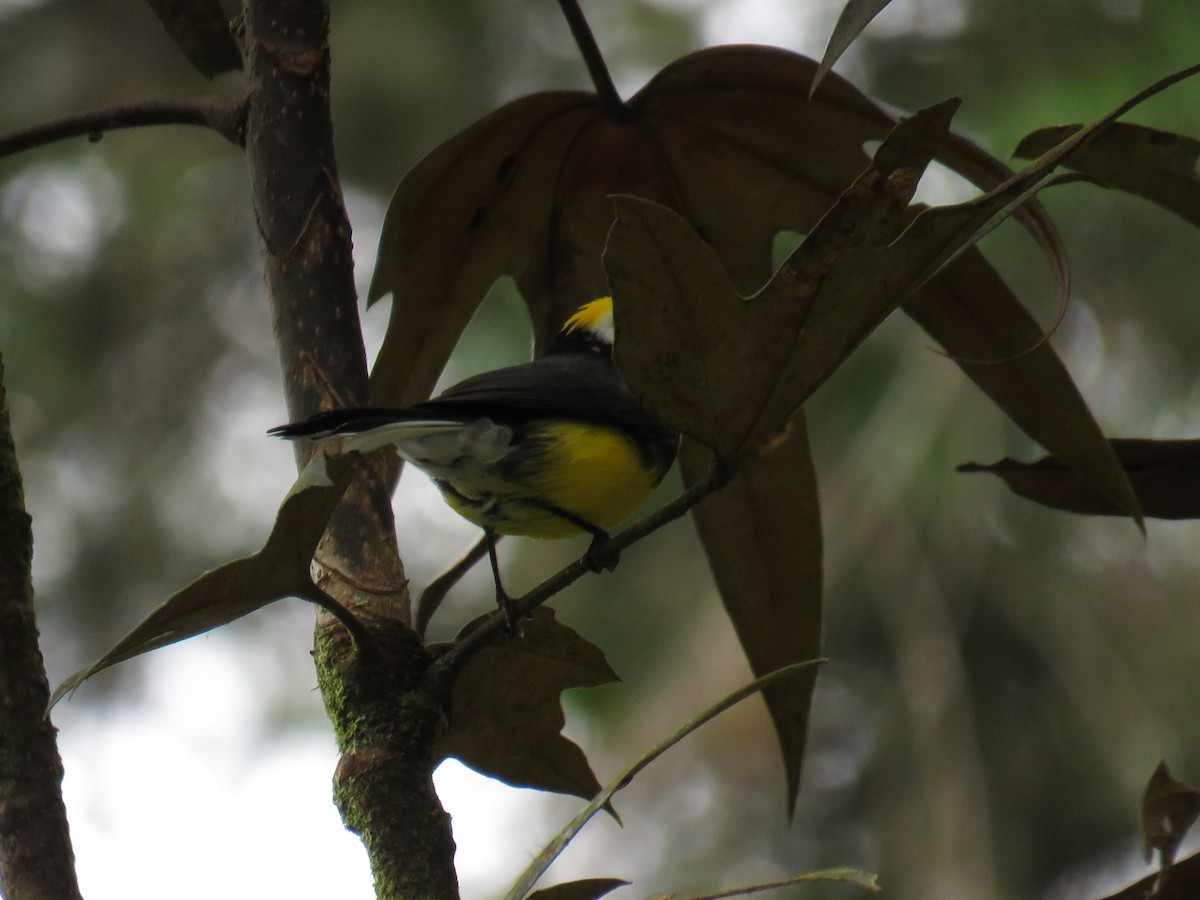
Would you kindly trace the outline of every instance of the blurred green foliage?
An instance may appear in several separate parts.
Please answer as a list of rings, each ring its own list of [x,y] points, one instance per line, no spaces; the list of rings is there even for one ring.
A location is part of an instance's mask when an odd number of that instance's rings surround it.
[[[834,864],[878,869],[889,897],[1053,898],[1095,895],[1137,872],[1139,789],[1162,756],[1184,780],[1200,781],[1200,657],[1196,644],[1197,525],[1152,522],[1145,541],[1127,521],[1091,521],[1026,505],[989,480],[954,475],[954,464],[1032,450],[907,321],[889,321],[818,394],[809,408],[828,531],[827,655],[797,823],[785,828],[782,780],[766,715],[750,704],[713,723],[617,800],[628,827],[598,875],[635,876],[646,890],[707,890]],[[202,570],[258,545],[290,480],[290,455],[261,435],[284,416],[242,159],[237,150],[198,130],[158,129],[66,143],[0,161],[0,337],[35,530],[37,589],[52,679],[91,661],[143,613]],[[1197,16],[1193,0],[896,1],[838,67],[878,99],[912,110],[958,93],[966,98],[957,125],[1000,157],[1036,127],[1093,119],[1160,76],[1194,62]],[[502,101],[535,89],[585,86],[584,71],[552,3],[344,0],[333,8],[334,103],[339,154],[365,284],[385,201],[402,174],[428,150]],[[1071,251],[1077,290],[1056,342],[1104,426],[1113,434],[1187,438],[1199,435],[1200,307],[1194,299],[1200,237],[1182,223],[1142,202],[1078,184],[1045,195]],[[616,574],[590,580],[557,603],[563,618],[605,649],[626,684],[569,697],[602,777],[746,676],[689,526],[681,524],[630,552]],[[237,74],[207,83],[190,69],[146,8],[129,0],[0,5],[0,80],[0,132],[80,111],[155,97],[237,96]],[[701,41],[741,38],[711,31],[772,4],[614,0],[584,5],[623,92]],[[1008,226],[983,247],[1031,305],[1052,316],[1051,288],[1038,252]],[[280,674],[312,684],[304,649],[272,638],[272,623],[292,608],[263,612],[237,627],[258,654],[275,654]],[[1195,84],[1185,83],[1136,111],[1132,120],[1200,135]],[[464,371],[491,367],[498,339],[515,360],[527,349],[522,325],[506,321],[454,365]],[[522,544],[512,579],[531,584],[579,548]],[[818,55],[837,6],[777,3],[778,15],[816,22],[797,49]],[[804,897],[845,896],[845,889],[814,887]],[[286,707],[287,681],[265,689]],[[487,604],[485,581],[469,605]]]

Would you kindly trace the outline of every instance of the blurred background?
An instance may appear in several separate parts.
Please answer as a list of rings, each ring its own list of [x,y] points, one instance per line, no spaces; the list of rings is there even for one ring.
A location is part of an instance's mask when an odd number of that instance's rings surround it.
[[[796,822],[786,824],[782,768],[762,704],[747,701],[671,752],[616,799],[625,827],[597,821],[554,869],[556,879],[610,875],[636,882],[617,897],[707,891],[845,864],[879,872],[888,898],[1069,898],[1109,893],[1144,872],[1136,819],[1141,788],[1162,757],[1182,779],[1200,784],[1199,525],[1150,522],[1146,539],[1127,521],[1088,520],[1027,505],[986,477],[956,475],[955,464],[1038,453],[905,318],[890,319],[814,399],[810,411],[828,541],[826,654]],[[93,660],[169,594],[208,568],[257,549],[294,474],[291,450],[263,433],[285,418],[243,159],[205,131],[161,128],[64,143],[0,161],[0,345],[35,535],[35,578],[43,645],[52,684]],[[89,899],[172,897],[371,897],[365,852],[341,826],[329,796],[335,753],[309,658],[313,611],[288,600],[224,629],[107,672],[56,710],[82,890]],[[1196,62],[1200,12],[1193,0],[895,0],[837,67],[866,92],[904,111],[963,95],[957,126],[1001,158],[1035,127],[1094,119],[1161,76]],[[360,289],[368,282],[384,208],[396,181],[429,150],[501,102],[538,89],[587,86],[586,74],[553,2],[338,0],[333,11],[334,104],[340,169],[354,230]],[[1200,237],[1178,219],[1137,200],[1078,184],[1044,196],[1064,234],[1077,278],[1072,305],[1054,340],[1105,429],[1115,436],[1200,437],[1200,304],[1196,292]],[[689,523],[679,523],[627,553],[617,573],[584,580],[554,602],[560,616],[606,650],[623,683],[567,696],[569,725],[603,782],[679,724],[749,678]],[[0,0],[0,132],[137,99],[238,94],[237,74],[204,83],[138,0]],[[620,89],[628,96],[670,60],[710,43],[762,41],[820,57],[841,0],[598,0],[583,4]],[[578,804],[492,783],[448,761],[436,778],[454,822],[464,896],[495,897]],[[400,547],[416,590],[475,537],[410,470],[396,498]],[[447,381],[526,357],[530,338],[518,298],[497,289],[478,314],[445,376]],[[1047,267],[1030,240],[1008,225],[986,240],[987,253],[1045,322],[1055,310]],[[1200,136],[1200,83],[1185,83],[1136,110],[1128,120]],[[511,588],[529,587],[582,550],[582,544],[504,543]],[[474,573],[434,624],[443,636],[491,603],[487,572]],[[368,352],[377,349],[387,312],[385,303],[363,314]],[[927,198],[961,198],[952,180],[930,173]],[[794,896],[852,897],[847,886],[816,886]]]

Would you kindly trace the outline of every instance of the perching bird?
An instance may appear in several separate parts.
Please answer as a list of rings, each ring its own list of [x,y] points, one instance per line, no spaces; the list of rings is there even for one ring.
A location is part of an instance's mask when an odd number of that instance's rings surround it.
[[[594,537],[589,553],[609,538],[607,532],[640,508],[673,464],[678,448],[679,436],[638,403],[612,363],[612,301],[607,296],[583,305],[565,324],[544,355],[524,364],[494,370],[464,380],[432,399],[403,409],[353,408],[320,413],[305,421],[272,428],[269,433],[283,438],[342,439],[342,451],[370,451],[392,444],[399,455],[431,475],[450,508],[485,531],[498,602],[510,630],[509,598],[502,586],[495,548],[496,534],[558,539],[588,532]]]

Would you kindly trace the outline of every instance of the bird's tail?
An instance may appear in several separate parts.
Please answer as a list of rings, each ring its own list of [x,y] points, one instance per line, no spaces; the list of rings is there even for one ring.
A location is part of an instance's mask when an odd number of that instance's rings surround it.
[[[345,408],[318,413],[302,421],[290,423],[272,428],[268,431],[268,435],[289,439],[307,438],[317,440],[338,435],[355,434],[383,426],[414,419],[412,414],[400,409],[370,408]]]
[[[270,429],[267,434],[292,440],[302,438],[317,440],[342,438],[341,452],[357,451],[365,453],[390,445],[406,458],[439,477],[456,464],[469,460],[473,463],[486,465],[497,461],[508,451],[513,435],[512,428],[481,418],[467,421],[429,418],[410,409],[349,408],[320,413],[301,422],[291,423]]]

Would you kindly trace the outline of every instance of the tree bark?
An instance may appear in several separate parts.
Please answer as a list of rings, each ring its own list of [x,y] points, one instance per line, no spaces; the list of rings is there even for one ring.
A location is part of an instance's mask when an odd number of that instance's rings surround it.
[[[24,506],[23,487],[12,438],[0,359],[0,893],[12,900],[63,900],[80,897],[66,815],[61,793],[63,769],[56,745],[55,731],[46,714],[50,693],[40,650],[33,606],[31,520]]]
[[[361,835],[370,857],[378,898],[434,900],[458,897],[450,823],[432,788],[433,741],[443,724],[443,710],[416,686],[429,661],[410,626],[407,586],[396,548],[390,501],[391,482],[384,464],[367,461],[332,521],[319,555],[322,587],[363,621],[375,638],[379,658],[372,662],[356,652],[343,627],[325,615],[319,618],[315,654],[318,678],[342,755],[335,779],[335,797],[347,827]],[[350,232],[336,171],[329,104],[328,6],[320,0],[246,0],[246,35],[251,91],[247,129],[247,152],[289,413],[299,419],[320,409],[368,403],[367,372],[353,280]]]

